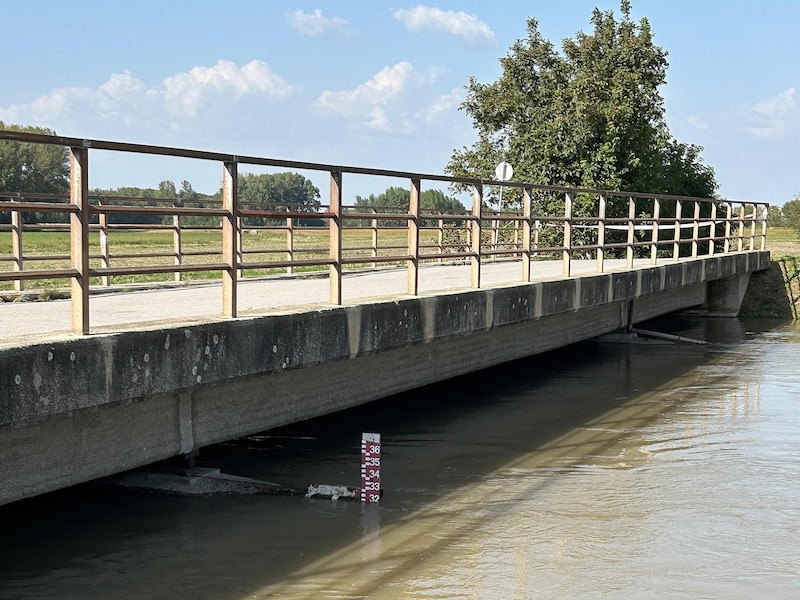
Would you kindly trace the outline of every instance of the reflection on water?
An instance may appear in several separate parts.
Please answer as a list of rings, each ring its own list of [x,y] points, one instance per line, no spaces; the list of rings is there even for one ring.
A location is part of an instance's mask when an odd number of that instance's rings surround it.
[[[800,547],[795,540],[800,524],[800,452],[797,445],[800,326],[758,331],[756,322],[727,321],[675,321],[669,326],[713,342],[707,346],[615,346],[587,343],[287,429],[205,450],[201,459],[228,472],[301,486],[311,481],[350,484],[357,482],[360,431],[382,432],[385,497],[380,505],[267,496],[194,499],[114,493],[87,487],[0,509],[0,524],[6,540],[0,551],[0,597],[5,598],[483,598],[723,598],[790,597],[800,588]]]

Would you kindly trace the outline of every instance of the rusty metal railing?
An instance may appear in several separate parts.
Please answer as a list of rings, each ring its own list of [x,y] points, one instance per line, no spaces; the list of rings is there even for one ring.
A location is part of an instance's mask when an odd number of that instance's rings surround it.
[[[6,215],[0,231],[11,233],[11,254],[0,256],[0,281],[12,282],[18,291],[31,280],[65,279],[71,281],[72,331],[87,335],[90,330],[89,298],[92,279],[108,286],[111,277],[170,273],[176,281],[189,272],[219,273],[222,278],[222,316],[236,317],[238,283],[249,272],[279,269],[291,272],[299,268],[328,269],[330,304],[342,304],[343,273],[349,268],[390,264],[407,266],[407,294],[419,294],[419,268],[422,263],[462,262],[471,265],[471,287],[481,288],[481,265],[489,261],[518,260],[521,264],[519,282],[530,282],[533,260],[560,260],[567,278],[574,258],[596,260],[598,273],[604,271],[606,258],[624,258],[629,270],[637,259],[649,258],[648,263],[717,254],[765,249],[767,204],[760,203],[549,186],[223,154],[194,150],[62,137],[0,130],[0,140],[68,147],[70,162],[70,193],[66,195],[24,193],[16,190],[0,191],[0,218]],[[180,158],[217,163],[222,167],[222,198],[220,202],[191,207],[175,199],[91,197],[88,189],[89,154],[96,150]],[[329,202],[312,211],[281,206],[253,206],[240,201],[237,181],[241,166],[274,167],[326,173],[330,181]],[[410,204],[401,211],[346,205],[344,177],[356,175],[407,180]],[[472,190],[472,204],[466,210],[442,214],[421,209],[422,182],[444,183]],[[111,233],[131,230],[172,231],[173,243],[170,251],[112,253],[110,241]],[[25,254],[24,233],[34,231],[61,231],[70,238],[70,255]],[[188,251],[184,249],[185,232],[200,229],[219,233],[219,248]],[[284,231],[286,244],[278,249],[247,248],[247,232]],[[319,247],[299,248],[294,245],[299,223],[310,220],[323,224],[314,230]],[[506,209],[493,209],[484,190],[496,186],[506,189]],[[24,222],[27,213],[56,214],[69,222]],[[115,214],[160,219],[158,223],[114,223]],[[348,245],[348,232],[370,232],[370,244]],[[405,231],[405,245],[378,243],[391,232]],[[185,217],[207,217],[216,225],[185,225]],[[60,261],[67,266],[55,268],[30,268],[37,263]],[[249,225],[251,219],[267,219],[279,224]],[[96,247],[89,244],[92,232],[100,235]],[[132,258],[145,263],[122,264]]]

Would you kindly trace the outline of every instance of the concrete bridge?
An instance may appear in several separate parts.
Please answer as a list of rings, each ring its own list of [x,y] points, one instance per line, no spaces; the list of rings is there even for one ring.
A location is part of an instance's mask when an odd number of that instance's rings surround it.
[[[340,184],[345,167],[313,166],[331,173],[331,203],[311,216],[328,219],[329,255],[315,262],[328,270],[325,277],[239,277],[249,266],[240,250],[247,217],[257,214],[301,219],[291,209],[243,209],[236,204],[236,165],[268,160],[192,153],[195,158],[223,161],[226,175],[222,208],[196,210],[221,216],[222,263],[90,267],[90,216],[105,209],[90,202],[86,184],[87,150],[112,143],[14,134],[5,137],[29,143],[63,144],[72,152],[73,178],[69,204],[48,204],[45,209],[70,213],[71,265],[64,269],[26,270],[21,259],[0,280],[19,282],[58,276],[72,280],[70,301],[5,304],[0,311],[0,505],[197,450],[208,445],[339,410],[397,393],[618,330],[649,318],[695,306],[715,315],[736,315],[752,272],[768,268],[769,254],[764,249],[763,209],[755,203],[717,215],[717,201],[509,184],[523,191],[518,212],[487,211],[481,189],[501,182],[459,180],[474,187],[474,205],[467,214],[423,215],[419,205],[420,181],[445,177],[377,171],[370,173],[410,179],[410,209],[399,217],[408,223],[408,246],[399,253],[346,258],[342,223],[384,217],[344,211]],[[223,282],[105,295],[89,280],[118,272],[216,271],[222,271]],[[425,252],[419,240],[424,223],[439,219],[466,222],[465,247]],[[564,215],[536,215],[533,198],[538,191],[564,195]],[[45,204],[15,197],[0,203],[4,212],[41,211]],[[593,195],[598,214],[573,216],[571,202],[580,195]],[[537,222],[554,222],[559,237],[548,246],[537,243]],[[627,216],[608,217],[609,196],[622,196]],[[308,265],[315,260],[282,260],[256,262],[260,268]],[[402,264],[406,266],[346,272],[344,264]],[[128,146],[119,151],[177,154],[178,150]],[[173,206],[159,210],[178,218],[189,209]],[[18,216],[10,233],[21,236],[25,229]],[[591,234],[578,241],[573,229],[582,226]],[[669,204],[675,212],[667,217],[660,210]]]
[[[445,293],[289,311],[265,315],[159,325],[87,336],[40,334],[29,342],[5,343],[0,353],[0,503],[6,503],[193,451],[204,446],[353,406],[396,393],[624,328],[631,323],[690,307],[703,307],[717,314],[735,315],[751,272],[768,268],[769,253],[759,251],[694,259],[601,274],[591,273],[481,289],[464,288]],[[201,292],[197,289],[110,295],[103,298],[111,317],[115,301],[133,302],[144,308],[158,306],[162,319],[182,302],[181,294]],[[4,330],[14,330],[12,308],[34,310],[43,315],[57,311],[50,302],[0,306]],[[363,283],[388,275],[379,273],[356,277]],[[459,270],[442,265],[437,271]]]

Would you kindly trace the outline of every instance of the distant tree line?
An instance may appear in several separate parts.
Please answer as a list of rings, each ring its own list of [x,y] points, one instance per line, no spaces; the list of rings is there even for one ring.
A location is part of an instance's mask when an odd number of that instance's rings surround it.
[[[376,213],[390,214],[394,213],[407,214],[410,206],[410,189],[393,185],[377,196],[372,194],[367,197],[356,195],[355,205],[357,212],[372,211]],[[420,211],[427,215],[435,214],[454,215],[464,214],[465,208],[457,199],[446,195],[438,190],[431,189],[420,192]],[[384,218],[377,221],[380,226],[405,226],[406,220],[393,220]],[[431,225],[427,221],[422,225]]]

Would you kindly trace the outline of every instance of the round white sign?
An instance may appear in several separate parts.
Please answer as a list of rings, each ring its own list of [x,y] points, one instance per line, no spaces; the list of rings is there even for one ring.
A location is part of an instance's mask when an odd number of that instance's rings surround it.
[[[504,161],[498,164],[495,171],[495,174],[498,181],[506,181],[510,180],[513,175],[513,167],[509,163]]]

